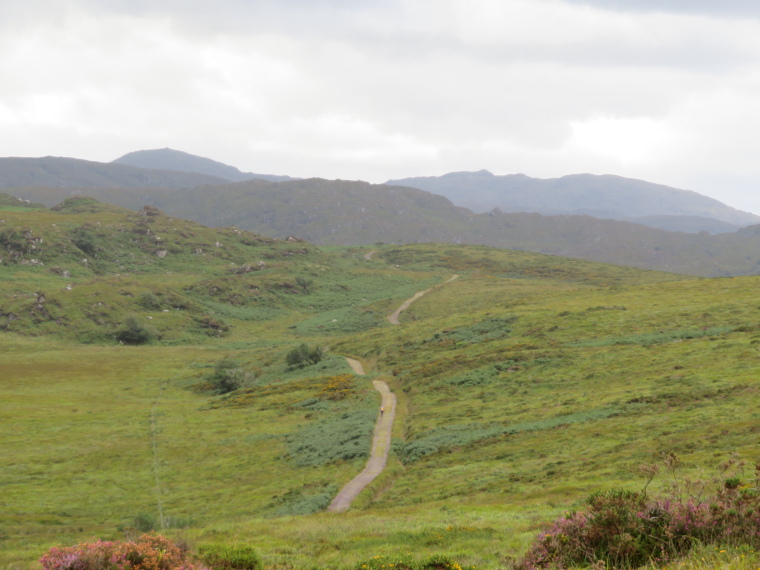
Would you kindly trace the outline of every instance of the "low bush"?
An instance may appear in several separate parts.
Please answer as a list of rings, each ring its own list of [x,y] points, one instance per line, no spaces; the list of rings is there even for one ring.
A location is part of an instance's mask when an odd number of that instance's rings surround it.
[[[263,570],[264,566],[263,562],[259,554],[253,547],[246,545],[200,545],[197,551],[198,558],[215,570]]]
[[[273,509],[273,514],[276,516],[308,515],[325,510],[329,505],[339,490],[338,486],[331,484],[327,484],[315,489],[292,489],[280,495],[274,496],[269,506]]]
[[[193,560],[189,553],[181,549],[170,540],[159,535],[145,534],[133,542],[103,541],[84,543],[70,547],[53,547],[39,560],[44,570],[209,570],[206,566]]]
[[[289,352],[286,357],[286,364],[291,368],[301,368],[319,363],[324,356],[323,351],[318,347],[311,348],[304,343]]]
[[[213,373],[207,377],[207,381],[218,394],[225,394],[237,390],[243,387],[250,386],[254,383],[255,378],[253,373],[242,368],[238,362],[233,359],[225,358],[216,363]]]
[[[156,331],[151,327],[144,325],[133,315],[128,315],[124,321],[124,328],[118,331],[115,336],[116,340],[124,344],[137,345],[145,344],[151,342],[156,339],[157,335]]]
[[[598,564],[603,561],[608,568],[632,568],[652,562],[665,562],[683,555],[697,544],[746,545],[755,549],[760,548],[760,496],[756,479],[752,485],[733,474],[727,477],[725,468],[715,492],[712,496],[702,496],[706,484],[685,479],[681,482],[674,478],[673,490],[666,499],[656,500],[649,498],[646,492],[615,490],[593,494],[586,500],[587,510],[580,512],[569,512],[555,521],[550,528],[539,535],[517,568],[525,569],[564,567]],[[675,464],[675,454],[668,457],[671,466]],[[756,466],[756,473],[760,475],[760,466]],[[729,467],[740,465],[736,460]]]
[[[157,310],[161,309],[162,305],[162,301],[157,295],[150,291],[146,291],[140,295],[139,299],[139,303],[141,307],[147,310]]]

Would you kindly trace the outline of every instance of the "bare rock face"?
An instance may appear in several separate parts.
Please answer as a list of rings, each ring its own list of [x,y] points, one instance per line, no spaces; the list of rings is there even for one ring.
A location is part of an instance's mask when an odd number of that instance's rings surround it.
[[[164,258],[168,254],[168,250],[164,249],[159,249],[155,251],[155,255],[160,258]]]

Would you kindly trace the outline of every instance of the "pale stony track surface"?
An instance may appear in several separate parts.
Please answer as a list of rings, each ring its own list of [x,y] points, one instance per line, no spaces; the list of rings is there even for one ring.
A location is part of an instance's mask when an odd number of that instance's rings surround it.
[[[390,390],[386,383],[380,380],[373,380],[374,388],[382,395],[382,405],[385,411],[376,423],[370,457],[363,471],[341,489],[328,508],[329,512],[343,512],[349,509],[354,499],[384,470],[391,444],[391,434],[393,423],[395,417],[396,397]],[[364,374],[362,364],[356,360],[347,358],[348,363],[356,374]]]
[[[391,324],[400,325],[399,320],[400,313],[409,308],[410,305],[424,295],[437,287],[415,293],[413,297],[407,300],[392,313],[388,318],[388,319]],[[445,285],[458,278],[458,275],[454,275],[440,285]]]
[[[371,260],[373,255],[377,252],[375,251],[371,251],[363,255],[365,260]]]

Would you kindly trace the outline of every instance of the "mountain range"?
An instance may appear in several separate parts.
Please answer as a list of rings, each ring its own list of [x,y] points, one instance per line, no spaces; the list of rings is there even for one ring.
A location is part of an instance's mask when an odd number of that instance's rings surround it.
[[[628,221],[675,231],[707,231],[711,233],[730,232],[744,226],[760,223],[760,216],[734,209],[718,201],[695,192],[613,175],[576,174],[554,179],[539,179],[520,174],[497,176],[486,170],[474,172],[455,172],[436,177],[420,177],[390,180],[386,184],[414,187],[445,196],[454,203],[477,212],[485,212],[495,208],[507,212],[533,212],[548,215],[583,214],[601,218]]]
[[[760,274],[760,227],[738,227],[758,222],[759,218],[693,192],[612,176],[574,175],[546,182],[519,175],[502,177],[483,171],[476,173],[453,173],[439,178],[407,179],[387,184],[317,179],[270,181],[258,177],[234,183],[219,176],[257,176],[214,161],[168,149],[131,153],[110,164],[64,158],[0,159],[0,186],[10,195],[52,206],[75,194],[85,194],[108,203],[136,210],[147,204],[159,208],[171,216],[197,221],[212,227],[234,226],[272,237],[298,236],[317,244],[354,245],[385,243],[431,242],[484,245],[565,256],[643,268],[706,276]],[[466,197],[455,181],[461,180],[461,188],[472,187],[471,195],[512,196],[527,212],[502,211],[500,206],[479,214],[455,204],[447,197],[411,186],[424,185]],[[689,226],[700,233],[667,231],[642,225],[642,218]],[[123,160],[168,167],[182,162],[187,169],[205,169],[204,173],[122,165]],[[531,205],[555,203],[554,215],[530,213]],[[604,213],[627,211],[637,223],[612,219]],[[523,190],[505,190],[504,181],[519,182]],[[598,217],[580,213],[596,202]],[[722,235],[711,235],[704,226],[708,223]],[[572,207],[573,215],[556,214]],[[483,181],[481,194],[477,193],[477,180]]]

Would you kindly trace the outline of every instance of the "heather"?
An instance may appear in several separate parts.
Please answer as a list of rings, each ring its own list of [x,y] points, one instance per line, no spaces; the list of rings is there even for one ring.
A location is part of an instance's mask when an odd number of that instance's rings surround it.
[[[731,545],[760,549],[760,465],[756,465],[750,479],[744,477],[744,462],[734,457],[724,463],[721,475],[711,482],[676,475],[679,459],[672,453],[665,458],[672,491],[663,498],[656,499],[647,495],[646,488],[640,492],[617,489],[594,493],[586,499],[585,510],[567,512],[554,521],[552,526],[538,536],[518,566],[522,569],[551,568],[567,568],[588,565],[613,568],[634,568],[650,563],[667,564],[683,556],[697,545]],[[656,465],[641,468],[649,477],[649,483],[658,470]],[[712,493],[707,490],[712,484],[715,488]]]
[[[52,547],[39,561],[44,570],[209,570],[204,564],[194,561],[187,551],[182,549],[170,540],[159,535],[150,535],[146,534],[133,541],[126,542],[114,541],[99,541],[88,543],[83,543],[70,547]]]

